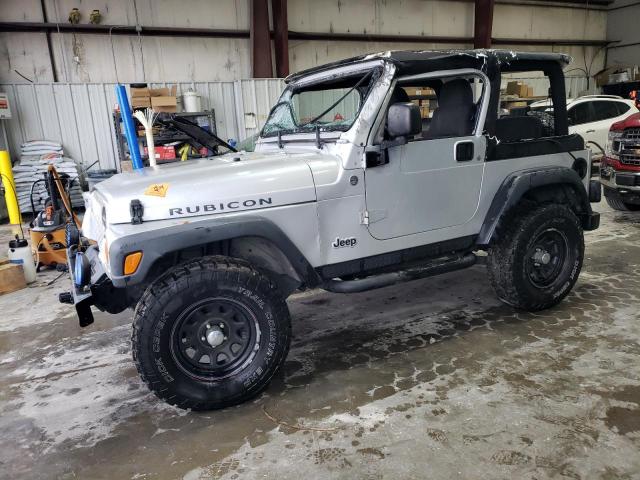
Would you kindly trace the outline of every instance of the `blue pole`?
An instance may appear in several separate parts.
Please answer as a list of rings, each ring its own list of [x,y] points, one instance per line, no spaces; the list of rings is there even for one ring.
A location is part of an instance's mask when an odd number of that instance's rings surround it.
[[[142,169],[144,166],[141,157],[133,120],[132,112],[129,103],[126,90],[124,85],[119,84],[115,87],[121,115],[124,126],[124,133],[128,144],[134,170],[135,169]]]

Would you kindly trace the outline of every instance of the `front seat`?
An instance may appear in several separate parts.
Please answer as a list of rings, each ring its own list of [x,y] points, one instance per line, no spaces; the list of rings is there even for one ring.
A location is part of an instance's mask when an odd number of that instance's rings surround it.
[[[410,98],[404,89],[399,86],[396,86],[393,91],[389,102],[389,106],[395,103],[405,103],[410,102]]]
[[[432,119],[428,130],[425,134],[424,138],[430,139],[437,138],[466,136],[471,134],[473,130],[475,107],[473,100],[473,94],[471,86],[467,80],[461,79],[455,79],[444,84],[441,88],[438,98],[438,106],[434,111]]]

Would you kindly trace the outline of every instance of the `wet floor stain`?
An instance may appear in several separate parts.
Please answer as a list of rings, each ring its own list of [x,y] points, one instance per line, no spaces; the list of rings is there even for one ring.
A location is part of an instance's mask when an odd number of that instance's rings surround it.
[[[626,434],[632,432],[640,432],[640,409],[634,409],[614,406],[607,409],[606,414],[606,424],[611,428],[615,428],[615,430],[621,434]]]

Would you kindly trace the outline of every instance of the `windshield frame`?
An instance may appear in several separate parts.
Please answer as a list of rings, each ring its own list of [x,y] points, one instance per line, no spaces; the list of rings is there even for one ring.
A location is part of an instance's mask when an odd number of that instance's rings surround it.
[[[368,98],[382,75],[384,70],[384,62],[377,60],[357,63],[334,69],[308,75],[289,84],[283,92],[277,102],[271,109],[266,121],[260,131],[259,139],[270,140],[279,136],[302,135],[306,137],[317,132],[321,134],[333,134],[328,137],[335,137],[336,133],[340,135],[352,129],[356,123]],[[292,103],[295,94],[302,91],[309,91],[308,87],[317,85],[328,84],[347,77],[354,77],[354,85],[364,79],[362,85],[354,90],[360,97],[358,109],[349,123],[340,125],[325,125],[314,122],[306,122],[299,124],[295,116]],[[279,129],[266,133],[265,128],[278,108],[285,108],[285,104],[289,108],[291,119],[296,128]],[[365,77],[369,77],[368,83]],[[341,99],[340,103],[345,99]]]

